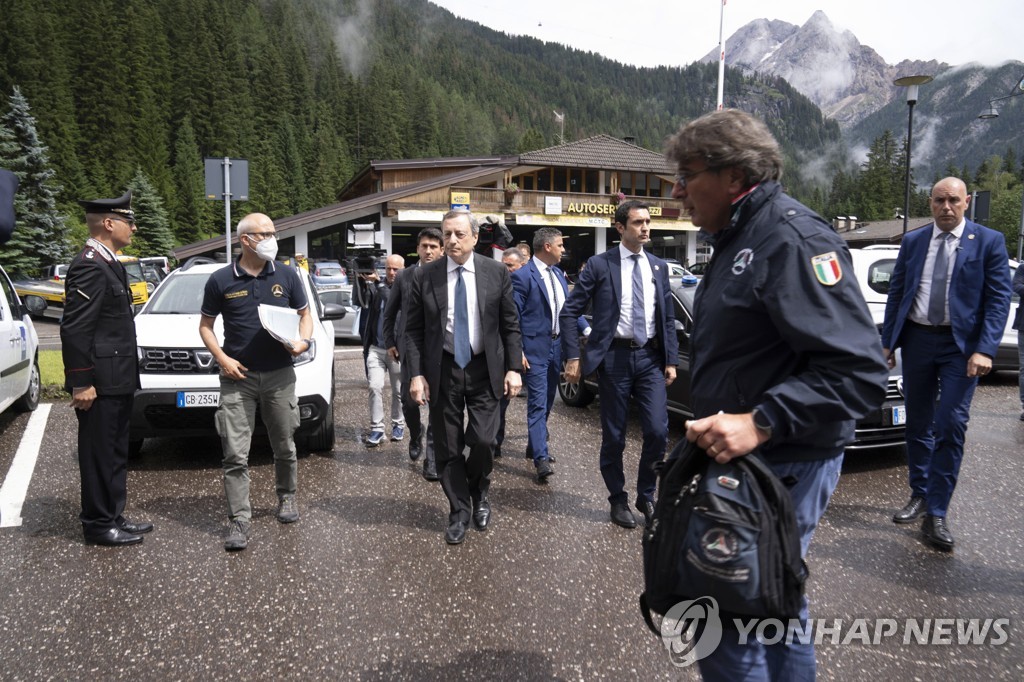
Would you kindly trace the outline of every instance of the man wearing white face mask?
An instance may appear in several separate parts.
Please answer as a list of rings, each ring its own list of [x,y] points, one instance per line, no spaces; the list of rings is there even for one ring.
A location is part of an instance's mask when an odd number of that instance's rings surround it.
[[[229,527],[224,549],[233,551],[245,549],[250,536],[251,510],[249,495],[248,454],[258,403],[274,454],[278,505],[277,518],[281,523],[293,523],[299,518],[296,500],[297,460],[293,435],[299,423],[292,358],[309,350],[313,328],[309,305],[298,272],[290,266],[274,262],[277,252],[276,232],[272,220],[264,214],[252,213],[239,221],[237,228],[241,254],[232,264],[215,272],[207,282],[201,312],[200,335],[220,367],[221,398],[216,417],[217,430],[222,439],[224,482],[229,514]],[[260,303],[291,308],[300,316],[299,329],[300,339],[293,340],[289,347],[274,339],[261,325],[258,310]],[[220,346],[213,329],[214,321],[219,314],[224,320],[224,347]]]

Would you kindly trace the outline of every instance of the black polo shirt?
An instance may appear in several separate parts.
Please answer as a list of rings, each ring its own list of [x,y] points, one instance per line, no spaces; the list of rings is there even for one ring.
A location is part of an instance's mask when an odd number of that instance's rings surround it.
[[[237,260],[230,267],[222,268],[213,273],[206,284],[201,312],[208,317],[224,316],[224,352],[251,370],[266,371],[284,368],[292,364],[292,356],[279,341],[275,340],[261,325],[258,310],[260,303],[301,310],[308,306],[306,294],[298,274],[293,267],[275,262],[267,262],[258,276],[254,277],[241,269]]]

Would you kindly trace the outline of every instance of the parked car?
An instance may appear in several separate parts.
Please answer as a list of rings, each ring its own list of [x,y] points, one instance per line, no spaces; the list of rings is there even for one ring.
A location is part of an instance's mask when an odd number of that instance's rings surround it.
[[[353,288],[350,284],[330,289],[320,290],[318,293],[321,301],[325,304],[332,304],[339,305],[345,309],[346,313],[344,319],[334,324],[335,340],[360,341],[359,325],[361,313],[361,309],[353,300]]]
[[[346,269],[339,263],[335,261],[318,261],[310,264],[310,275],[315,286],[318,290],[336,287],[349,284]]]
[[[185,264],[170,274],[135,318],[139,351],[140,389],[136,392],[130,426],[130,445],[133,455],[141,450],[145,438],[160,436],[186,436],[215,435],[214,414],[219,404],[219,366],[202,341],[199,332],[200,311],[206,283],[212,273],[227,265],[216,263]],[[345,317],[344,307],[323,304],[315,293],[308,275],[299,270],[314,320],[311,349],[294,359],[300,425],[295,435],[297,447],[303,451],[331,450],[334,442],[334,330],[332,321]],[[223,321],[219,315],[213,327],[218,338],[223,344]],[[257,432],[265,432],[257,409]]]
[[[38,336],[31,319],[28,305],[22,303],[5,271],[0,266],[0,288],[4,289],[0,300],[0,338],[7,339],[7,343],[0,344],[0,413],[10,408],[19,412],[33,411],[37,406],[40,396],[40,372],[38,364]],[[45,302],[37,297],[37,301],[45,308]]]
[[[851,250],[856,275],[875,321],[880,327],[884,318],[884,311],[892,273],[899,250],[898,246],[880,245]],[[1017,371],[1019,366],[1017,331],[1011,328],[1021,298],[1014,293],[1011,300],[1010,312],[1006,322],[1002,339],[993,362],[993,369]],[[1011,279],[1020,263],[1015,260],[1008,259]]]
[[[879,408],[859,421],[856,426],[855,440],[846,450],[853,450],[900,446],[904,444],[906,414],[902,389],[901,365],[897,363],[889,378],[887,393]],[[690,335],[693,328],[693,301],[697,286],[693,283],[685,283],[679,280],[671,280],[672,293],[679,346],[677,378],[667,389],[668,410],[685,418],[692,417],[690,386]],[[559,394],[566,405],[577,407],[586,407],[597,397],[598,391],[596,376],[584,377],[583,383],[572,384],[562,379],[559,384]]]
[[[687,268],[691,274],[699,278],[702,277],[708,265],[707,261],[702,262],[698,262],[692,264]]]
[[[66,263],[47,266],[43,271],[41,278],[45,280],[63,281],[66,277],[70,265]]]

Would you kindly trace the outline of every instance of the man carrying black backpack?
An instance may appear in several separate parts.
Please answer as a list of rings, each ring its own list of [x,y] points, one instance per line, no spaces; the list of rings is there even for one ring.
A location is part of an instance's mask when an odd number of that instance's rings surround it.
[[[673,193],[711,242],[715,250],[695,299],[695,324],[691,339],[692,392],[696,420],[687,422],[686,437],[721,464],[755,451],[789,490],[803,556],[839,478],[844,448],[853,438],[855,421],[883,402],[888,375],[878,334],[854,276],[848,248],[824,220],[781,191],[781,150],[763,122],[736,109],[710,113],[684,126],[669,142],[667,156],[679,168]],[[814,644],[787,640],[768,646],[726,630],[718,647],[699,662],[704,680],[766,679],[789,680],[814,679]],[[805,597],[799,618],[806,625],[808,611]]]

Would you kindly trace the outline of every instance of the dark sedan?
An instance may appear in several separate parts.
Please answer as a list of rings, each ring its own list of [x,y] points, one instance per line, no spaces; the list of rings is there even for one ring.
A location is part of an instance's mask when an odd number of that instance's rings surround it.
[[[885,400],[876,410],[857,423],[855,441],[846,448],[852,450],[900,446],[904,444],[906,414],[902,392],[902,379],[899,363],[890,376]],[[693,303],[696,287],[692,281],[676,281],[671,282],[679,346],[677,378],[668,389],[668,410],[687,418],[692,417],[690,394],[690,334],[693,323]],[[582,384],[571,384],[563,380],[559,383],[559,394],[566,405],[577,407],[586,407],[597,397],[596,374],[585,378]]]

